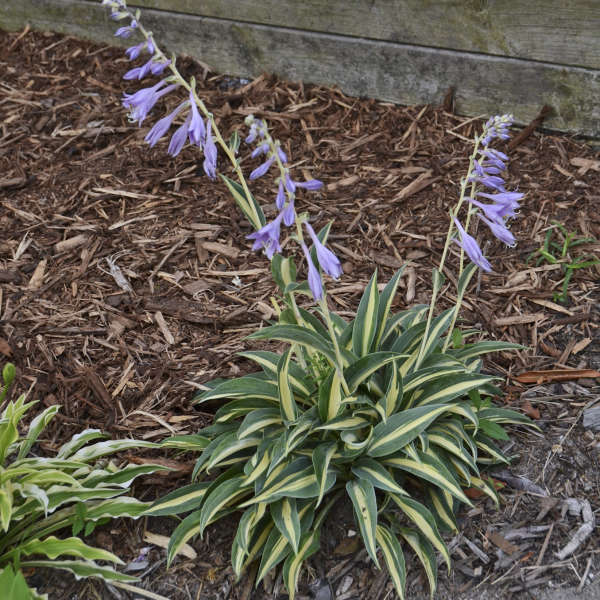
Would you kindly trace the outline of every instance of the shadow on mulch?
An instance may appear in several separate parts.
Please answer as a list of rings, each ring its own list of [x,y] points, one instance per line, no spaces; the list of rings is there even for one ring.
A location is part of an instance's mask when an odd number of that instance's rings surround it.
[[[270,298],[275,292],[264,257],[251,252],[245,236],[251,232],[222,185],[203,176],[201,156],[191,147],[172,160],[161,143],[151,151],[142,140],[147,130],[128,123],[118,98],[136,88],[120,79],[128,64],[121,51],[54,34],[29,33],[16,42],[17,34],[0,32],[0,194],[0,353],[17,364],[23,388],[34,383],[33,394],[42,407],[57,403],[63,406],[41,447],[50,454],[60,441],[86,427],[98,427],[115,436],[132,436],[157,441],[168,435],[195,432],[212,418],[191,402],[200,383],[249,371],[251,365],[234,354],[251,345],[243,338],[273,316]],[[553,301],[564,275],[560,265],[537,265],[525,259],[540,246],[553,219],[582,236],[600,238],[600,156],[588,145],[569,136],[533,133],[511,151],[509,184],[527,194],[512,228],[519,245],[511,250],[491,239],[484,249],[496,271],[481,276],[466,296],[463,322],[492,338],[523,343],[527,351],[499,354],[486,361],[485,370],[507,379],[503,401],[536,417],[542,433],[515,431],[507,450],[514,458],[510,471],[540,485],[545,497],[506,485],[500,511],[483,498],[461,516],[463,536],[451,541],[454,567],[449,577],[441,570],[439,598],[535,598],[543,588],[577,585],[599,569],[597,532],[564,561],[554,557],[579,528],[579,518],[561,515],[561,500],[571,496],[599,507],[599,436],[582,428],[581,412],[600,396],[595,379],[521,386],[512,376],[531,369],[600,367],[598,268],[575,272],[566,305]],[[468,164],[469,140],[480,123],[433,107],[403,107],[367,99],[349,98],[337,90],[261,77],[248,83],[207,72],[187,58],[181,71],[197,76],[200,94],[228,135],[250,112],[267,119],[300,176],[324,180],[323,192],[298,197],[298,210],[308,210],[317,227],[333,219],[332,246],[343,260],[345,277],[329,286],[330,306],[344,316],[351,315],[374,268],[385,282],[400,265],[407,265],[395,309],[429,300],[431,269],[439,260],[447,226],[447,214]],[[96,533],[94,541],[132,561],[148,546],[140,587],[171,599],[277,598],[281,580],[271,578],[255,592],[246,579],[235,585],[228,560],[235,522],[227,519],[194,543],[197,559],[178,558],[167,573],[164,550],[143,540],[144,532],[170,534],[170,521],[115,522]],[[386,598],[391,590],[388,575],[375,571],[358,544],[351,516],[343,510],[323,535],[322,548],[302,578],[300,598]],[[131,598],[144,596],[92,581],[76,584],[69,578],[44,574],[42,586],[54,598]],[[189,464],[182,457],[173,457],[181,479],[159,479],[137,492],[146,500],[156,497],[183,483]],[[425,598],[425,576],[407,552],[409,598]],[[275,212],[273,186],[265,177],[252,187],[268,216]],[[117,265],[133,291],[120,289],[110,265]],[[453,285],[445,288],[439,309],[453,302]],[[591,241],[582,250],[597,257],[600,245]],[[242,147],[244,169],[258,165]]]

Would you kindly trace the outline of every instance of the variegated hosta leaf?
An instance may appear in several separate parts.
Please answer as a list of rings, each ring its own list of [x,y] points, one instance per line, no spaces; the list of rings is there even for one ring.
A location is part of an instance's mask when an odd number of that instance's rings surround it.
[[[433,547],[427,539],[417,531],[404,527],[398,527],[397,529],[402,536],[408,543],[411,547],[423,565],[425,572],[427,576],[430,588],[430,598],[433,600],[437,585],[437,562]]]
[[[352,363],[344,370],[344,374],[350,393],[354,393],[360,384],[366,381],[370,375],[387,364],[400,359],[408,357],[400,353],[390,352],[373,352]]]
[[[402,274],[404,270],[404,266],[402,266],[394,275],[390,281],[386,285],[380,296],[377,319],[377,330],[375,336],[374,348],[379,349],[379,345],[387,324],[391,308]]]
[[[418,460],[411,458],[400,456],[386,458],[385,463],[395,468],[400,469],[420,478],[430,482],[451,494],[459,500],[472,507],[472,504],[465,495],[460,486],[456,481],[448,469],[442,462],[426,454],[417,450]]]
[[[358,307],[352,333],[352,346],[354,354],[359,358],[366,356],[369,352],[375,336],[377,327],[377,319],[379,308],[379,293],[377,287],[377,272],[375,271],[371,279],[364,292]]]
[[[451,308],[444,311],[434,319],[432,321],[426,337],[422,341],[419,349],[418,358],[416,359],[415,364],[418,368],[425,358],[435,350],[441,337],[446,331],[450,325],[453,316],[454,308]]]
[[[478,448],[488,455],[488,457],[479,455],[478,462],[484,464],[490,464],[501,463],[510,464],[510,462],[488,436],[478,433],[475,439],[475,442]]]
[[[335,418],[316,428],[317,430],[332,431],[350,431],[363,428],[371,425],[370,421],[360,416],[349,413],[345,413]]]
[[[294,554],[289,554],[284,564],[283,571],[283,579],[289,594],[289,599],[294,600],[297,587],[297,582],[301,567],[304,561],[318,551],[320,546],[320,527],[312,530],[303,535],[299,545],[298,553]]]
[[[450,351],[451,355],[461,361],[464,362],[474,357],[493,352],[513,350],[519,350],[526,349],[526,347],[518,344],[500,341],[481,341],[472,344],[468,344],[458,350]]]
[[[179,552],[182,546],[191,538],[199,534],[201,530],[200,517],[200,510],[196,510],[183,519],[171,534],[168,545],[167,552],[167,567],[170,565],[175,557]]]
[[[380,414],[384,423],[387,421],[387,417],[391,416],[399,407],[403,394],[403,381],[399,371],[395,363],[388,367],[390,375],[386,391],[383,397],[376,406],[376,408]]]
[[[257,585],[262,580],[267,573],[275,567],[283,560],[292,553],[292,548],[288,540],[281,532],[278,528],[274,527],[271,530],[265,544],[262,554],[260,565],[257,573],[256,580]]]
[[[312,460],[318,486],[318,496],[316,505],[319,506],[323,498],[325,492],[329,467],[329,465],[336,450],[337,445],[334,443],[327,444],[323,443],[317,446],[313,452],[312,456]]]
[[[271,515],[276,526],[279,531],[288,541],[293,549],[294,553],[297,553],[300,540],[301,530],[299,517],[295,498],[283,498],[269,505]]]
[[[83,447],[78,450],[68,458],[72,460],[86,462],[92,461],[107,455],[130,449],[147,448],[155,448],[156,444],[145,441],[129,439],[123,439],[121,440],[107,440]]]
[[[51,559],[57,558],[59,556],[69,556],[91,560],[103,560],[123,565],[123,561],[113,554],[105,550],[93,547],[86,544],[80,539],[76,537],[70,537],[65,539],[61,539],[51,536],[42,540],[38,539],[34,539],[20,545],[16,551],[22,556],[27,556],[37,554],[43,554]]]
[[[422,407],[408,409],[390,416],[385,423],[380,423],[374,428],[372,442],[366,454],[372,457],[380,457],[392,454],[406,445],[414,439],[436,419],[449,408],[445,405],[430,405]]]
[[[272,376],[276,376],[280,355],[273,352],[263,351],[249,351],[238,353],[238,355],[254,361],[262,367],[265,372]],[[307,397],[311,395],[314,391],[314,386],[306,377],[306,375],[297,363],[290,361],[288,376],[291,384],[297,393]]]
[[[287,286],[296,281],[296,268],[293,260],[289,257],[283,257],[280,253],[276,253],[271,260],[271,270],[273,277],[281,292],[284,292]]]
[[[247,337],[250,339],[259,339],[284,341],[293,344],[298,344],[303,346],[310,350],[318,352],[328,359],[332,366],[336,366],[337,361],[334,347],[331,342],[312,330],[295,325],[275,325],[261,329]]]
[[[534,424],[528,416],[509,409],[506,409],[494,406],[480,409],[476,415],[481,419],[486,419],[495,423],[502,424],[522,424],[530,426],[534,426]]]
[[[48,596],[44,594],[42,597],[33,590],[29,588],[23,575],[20,570],[13,571],[11,564],[7,564],[0,572],[0,590],[2,590],[4,597],[11,600],[47,600]]]
[[[290,364],[292,353],[294,346],[292,345],[281,357],[277,369],[277,378],[279,395],[280,409],[280,415],[287,424],[296,421],[298,414],[298,409],[296,403],[292,386],[289,377]]]
[[[211,482],[199,482],[180,487],[157,500],[144,512],[149,516],[161,516],[174,515],[198,509]]]
[[[219,511],[228,506],[233,504],[241,498],[248,495],[250,490],[241,487],[244,479],[244,475],[238,475],[222,482],[216,487],[206,493],[200,510],[199,523],[200,527],[199,532],[201,536],[206,526],[214,520]]]
[[[479,388],[495,379],[493,376],[483,375],[476,373],[472,374],[466,373],[459,373],[461,374],[451,375],[438,379],[418,390],[418,394],[413,404],[417,406],[422,406],[430,404],[438,404],[443,402],[447,402],[461,396],[465,395],[471,390]]]
[[[276,425],[283,426],[281,412],[276,408],[265,408],[255,410],[247,414],[238,429],[237,434],[238,440],[261,433],[271,426]]]
[[[98,565],[92,561],[62,560],[29,560],[21,562],[21,567],[26,569],[33,568],[53,568],[66,570],[71,572],[78,579],[85,577],[98,577],[107,581],[130,582],[137,582],[138,578],[117,572],[109,567]]]
[[[494,485],[485,479],[473,476],[471,478],[470,485],[475,488],[481,491],[487,495],[493,500],[497,507],[499,507],[499,498]]]
[[[213,389],[210,389],[194,398],[194,403],[200,403],[221,398],[259,398],[269,400],[278,401],[278,396],[277,385],[273,382],[264,380],[254,376],[249,375],[221,383]]]
[[[372,483],[365,479],[358,479],[347,482],[346,487],[347,492],[352,501],[354,510],[355,518],[361,532],[367,551],[375,564],[379,567],[376,553],[377,549],[376,540],[377,512],[377,505],[374,488]]]
[[[0,526],[3,531],[7,532],[13,515],[13,493],[11,484],[8,481],[0,490]]]
[[[319,387],[319,391],[318,408],[320,417],[322,422],[329,422],[334,420],[339,414],[342,404],[342,389],[340,376],[336,369],[332,369],[328,377],[323,381]]]
[[[453,505],[453,498],[449,493],[432,486],[428,486],[427,491],[429,498],[429,506],[437,521],[444,530],[452,532],[458,532],[458,527],[454,514]]]
[[[26,437],[20,444],[17,459],[21,459],[25,457],[37,440],[41,433],[60,409],[60,405],[54,405],[47,408],[39,415],[32,420]]]
[[[450,555],[446,546],[437,528],[434,517],[426,507],[414,499],[390,493],[389,496],[409,519],[416,525],[420,533],[440,552],[446,563],[449,571],[450,569]]]
[[[160,442],[160,447],[178,449],[186,451],[192,451],[196,452],[204,450],[211,441],[208,437],[197,434],[187,435],[173,436]]]
[[[382,490],[394,492],[401,495],[408,495],[406,491],[400,486],[396,482],[392,474],[389,473],[381,463],[368,457],[364,457],[357,460],[352,467],[352,471],[357,478],[367,480],[375,487]]]
[[[400,600],[404,600],[405,596],[406,576],[406,570],[403,552],[400,543],[394,533],[383,525],[377,525],[376,534],[376,540],[382,552],[389,573],[391,577]]]

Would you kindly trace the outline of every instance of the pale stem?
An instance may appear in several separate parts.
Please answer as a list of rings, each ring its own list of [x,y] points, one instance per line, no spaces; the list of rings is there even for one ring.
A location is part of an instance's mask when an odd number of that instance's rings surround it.
[[[334,327],[327,304],[325,293],[323,297],[319,302],[319,304],[324,315],[328,330],[332,339],[336,356],[337,363],[336,367],[344,393],[349,397],[350,393],[347,383],[343,374],[343,362],[342,357]]]

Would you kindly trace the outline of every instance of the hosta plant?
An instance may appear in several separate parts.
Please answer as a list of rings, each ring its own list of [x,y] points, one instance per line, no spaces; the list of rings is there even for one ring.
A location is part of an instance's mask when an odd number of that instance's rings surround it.
[[[367,551],[376,566],[385,563],[402,598],[405,586],[404,549],[411,548],[422,562],[434,593],[436,582],[436,550],[450,566],[450,555],[439,531],[457,529],[455,514],[461,504],[471,505],[464,488],[476,488],[497,501],[495,488],[482,468],[507,460],[496,441],[508,438],[502,425],[529,422],[521,414],[492,405],[491,397],[500,393],[493,376],[481,372],[483,354],[517,347],[512,344],[479,340],[479,332],[461,332],[455,328],[463,296],[477,267],[490,272],[491,266],[471,232],[477,222],[508,246],[516,242],[506,223],[517,214],[522,193],[506,191],[503,175],[508,157],[491,145],[508,137],[511,115],[490,118],[474,141],[466,176],[461,183],[459,198],[450,211],[450,222],[440,263],[433,273],[433,293],[429,304],[394,313],[391,309],[402,272],[396,273],[380,292],[375,273],[366,288],[354,319],[348,322],[330,310],[322,274],[338,279],[342,271],[340,261],[326,245],[332,223],[315,233],[307,214],[295,212],[298,189],[317,191],[323,186],[319,180],[293,180],[288,156],[262,119],[248,116],[249,135],[244,140],[254,147],[248,159],[262,159],[249,175],[249,182],[274,171],[276,217],[269,221],[251,193],[239,161],[240,137],[236,131],[227,143],[215,119],[197,93],[195,79],[186,80],[141,23],[139,11],[130,12],[124,0],[104,0],[115,20],[124,22],[115,34],[125,39],[137,33],[144,38],[125,52],[131,61],[145,55],[144,61],[123,76],[129,82],[157,76],[161,80],[122,98],[131,120],[141,125],[162,99],[179,97],[175,109],[154,123],[145,138],[151,148],[170,133],[168,153],[175,157],[188,143],[204,153],[204,171],[210,180],[219,175],[255,231],[246,236],[271,260],[273,276],[280,289],[277,322],[249,336],[253,340],[286,345],[281,351],[249,350],[241,355],[257,364],[261,371],[237,379],[212,382],[196,401],[218,405],[213,424],[194,435],[167,439],[163,446],[200,452],[191,483],[158,500],[145,514],[170,515],[189,512],[171,536],[168,552],[169,564],[187,540],[203,533],[208,525],[227,515],[240,515],[231,557],[234,570],[239,576],[250,563],[258,561],[257,581],[282,564],[283,580],[293,600],[302,563],[318,550],[322,527],[333,506],[347,496]],[[442,275],[453,242],[460,247],[455,305],[436,315],[436,301],[444,284]],[[292,248],[304,259],[305,280],[298,280],[296,262],[281,253]],[[230,162],[229,177],[218,171],[218,151]],[[289,227],[286,248],[280,241],[282,227]],[[465,267],[464,254],[472,261]]]
[[[126,449],[155,446],[151,443],[132,440],[104,440],[105,436],[98,430],[85,430],[60,447],[54,456],[40,456],[37,444],[47,425],[60,409],[58,405],[50,406],[33,419],[25,430],[22,423],[24,417],[36,402],[27,402],[24,394],[16,400],[6,403],[0,417],[0,589],[15,589],[15,598],[38,597],[31,589],[29,597],[22,592],[24,581],[19,569],[46,567],[68,570],[77,577],[99,577],[109,581],[136,581],[134,577],[120,573],[110,566],[96,562],[123,564],[113,553],[89,545],[75,535],[89,535],[96,526],[117,517],[138,518],[148,508],[147,504],[126,495],[135,477],[162,469],[156,465],[115,464],[104,457]],[[0,394],[0,407],[4,404],[8,389],[15,376],[14,366],[8,363],[3,370],[3,388]]]

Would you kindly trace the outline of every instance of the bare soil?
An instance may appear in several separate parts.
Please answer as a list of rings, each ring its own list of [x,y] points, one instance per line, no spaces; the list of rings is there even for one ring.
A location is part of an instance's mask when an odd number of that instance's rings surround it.
[[[151,151],[143,141],[148,128],[129,124],[119,98],[136,87],[120,78],[128,66],[121,50],[49,33],[0,33],[0,354],[17,365],[21,383],[43,407],[58,403],[62,408],[41,448],[49,454],[64,440],[85,427],[98,427],[117,437],[131,436],[158,441],[169,435],[195,432],[211,420],[211,413],[191,403],[199,385],[216,377],[234,377],[252,368],[235,353],[252,345],[243,338],[273,316],[270,298],[275,292],[265,258],[251,251],[245,236],[251,232],[222,185],[203,176],[202,157],[191,147],[172,160],[161,142]],[[600,369],[600,288],[598,267],[575,271],[566,304],[554,301],[564,276],[562,266],[527,262],[555,220],[582,237],[600,238],[600,155],[591,143],[568,136],[534,130],[503,150],[511,155],[509,185],[527,194],[512,228],[519,242],[513,249],[491,240],[484,247],[495,272],[482,275],[466,296],[463,325],[482,330],[489,338],[520,342],[529,349],[487,359],[484,369],[505,378],[505,396],[497,400],[532,415],[543,432],[513,430],[507,449],[514,461],[503,477],[521,475],[542,488],[543,496],[505,481],[500,511],[483,498],[474,499],[475,508],[460,515],[463,535],[451,541],[454,571],[440,570],[439,599],[567,598],[579,586],[588,599],[600,594],[592,580],[600,570],[598,529],[564,561],[555,556],[581,526],[581,518],[561,513],[563,499],[588,500],[594,512],[600,507],[600,435],[582,427],[582,412],[600,398],[598,378],[590,377],[522,384],[514,377],[526,371],[548,369]],[[396,308],[429,301],[431,268],[440,260],[450,208],[468,164],[469,140],[482,121],[458,116],[448,106],[403,106],[346,96],[338,90],[283,81],[266,74],[248,83],[210,72],[190,59],[182,59],[183,72],[197,77],[200,93],[228,135],[251,113],[267,119],[292,161],[297,176],[324,180],[324,190],[299,197],[298,209],[309,211],[317,227],[333,219],[332,246],[343,260],[344,278],[328,285],[331,308],[350,316],[374,268],[385,282],[400,265],[407,264]],[[138,593],[46,573],[31,573],[31,579],[52,598],[142,598],[144,589],[171,599],[269,599],[285,597],[277,576],[254,590],[248,578],[235,583],[228,560],[236,519],[231,517],[193,543],[198,559],[179,558],[167,572],[164,548],[144,541],[146,531],[168,535],[174,523],[164,519],[117,522],[94,534],[94,541],[132,562],[147,547]],[[349,509],[342,505],[323,536],[322,549],[301,575],[300,598],[377,599],[391,597],[388,574],[377,572],[360,549]],[[187,482],[194,457],[162,456],[178,469],[171,476],[147,480],[136,488],[138,496],[149,501]],[[409,598],[426,598],[424,574],[407,552]],[[274,185],[265,176],[252,189],[269,214],[274,213]],[[440,309],[453,302],[453,254]],[[577,250],[598,257],[600,244],[592,240]],[[121,289],[110,264],[117,265],[132,291]],[[242,147],[244,169],[258,165]],[[173,95],[155,114],[180,101]]]

